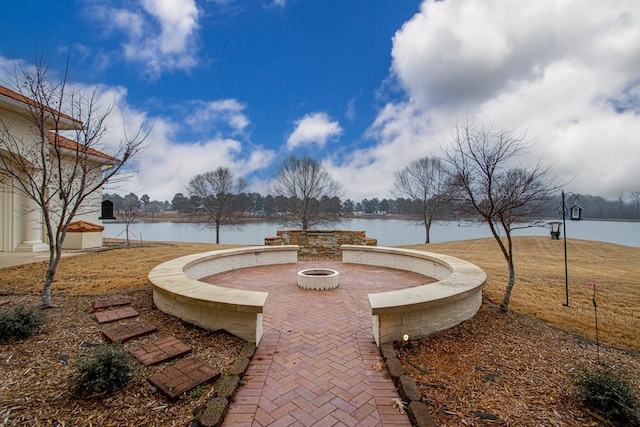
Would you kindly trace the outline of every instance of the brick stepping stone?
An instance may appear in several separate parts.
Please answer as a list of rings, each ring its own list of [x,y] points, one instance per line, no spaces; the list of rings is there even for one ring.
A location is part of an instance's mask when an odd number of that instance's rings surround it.
[[[220,375],[220,372],[213,369],[203,361],[193,358],[189,358],[177,362],[175,365],[166,367],[165,369],[148,377],[148,381],[158,388],[171,399],[175,399],[183,393],[201,384],[214,379]]]
[[[1,307],[10,303],[10,300],[6,299],[8,300],[0,300],[0,307]]]
[[[160,363],[180,357],[192,351],[191,347],[179,340],[173,337],[165,337],[154,341],[138,348],[130,351],[137,360],[147,366]]]
[[[141,320],[141,321],[129,324],[120,324],[111,326],[102,330],[103,335],[111,342],[119,341],[122,342],[135,338],[150,334],[156,331],[156,327],[147,321]]]
[[[119,320],[130,318],[139,316],[139,313],[132,307],[124,307],[109,311],[98,312],[94,314],[96,320],[100,323],[106,323],[113,322]]]
[[[106,308],[118,306],[127,305],[131,303],[131,300],[129,296],[119,295],[108,297],[98,299],[94,301],[93,306],[93,310],[95,311]]]

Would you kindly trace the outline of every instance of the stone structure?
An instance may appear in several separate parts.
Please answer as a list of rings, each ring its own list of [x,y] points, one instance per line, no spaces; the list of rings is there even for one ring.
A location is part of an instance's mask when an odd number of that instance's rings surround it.
[[[399,248],[379,247],[342,246],[342,262],[384,267],[409,271],[437,279],[439,281],[419,286],[368,295],[373,317],[373,335],[378,344],[401,340],[405,333],[412,339],[426,337],[453,327],[474,316],[482,303],[482,289],[486,281],[486,273],[475,265],[461,259],[441,254]]]
[[[425,337],[453,327],[474,316],[482,302],[482,289],[486,280],[486,274],[479,267],[460,259],[440,254],[398,248],[345,245],[342,249],[342,262],[384,267],[414,272],[434,279],[438,282],[392,291],[369,294],[373,326],[373,335],[377,344],[396,341],[406,334],[412,339]],[[263,330],[262,322],[264,306],[269,293],[231,288],[200,282],[199,279],[226,271],[275,264],[297,263],[298,249],[295,245],[269,247],[261,246],[221,250],[185,256],[160,264],[151,271],[148,277],[152,285],[154,303],[159,310],[206,329],[213,330],[223,329],[250,342],[259,343]]]
[[[299,246],[299,255],[340,255],[340,245],[354,245],[377,246],[377,239],[366,237],[366,231],[334,230],[278,230],[276,236],[265,238],[265,246],[294,245]]]

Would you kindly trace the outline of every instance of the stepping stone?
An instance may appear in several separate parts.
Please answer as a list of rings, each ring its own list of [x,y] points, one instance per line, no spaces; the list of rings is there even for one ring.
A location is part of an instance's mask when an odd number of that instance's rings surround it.
[[[10,303],[10,300],[6,299],[8,300],[0,300],[0,307],[1,307]]]
[[[171,360],[182,356],[192,351],[191,347],[179,340],[173,337],[164,337],[136,349],[130,351],[134,357],[142,363],[147,366]]]
[[[148,377],[148,381],[159,389],[171,399],[175,399],[183,393],[199,385],[212,380],[219,376],[220,372],[213,369],[203,361],[193,358],[189,358],[177,362],[174,366],[169,366],[163,370]]]
[[[158,330],[156,327],[148,322],[143,320],[129,324],[114,325],[110,327],[103,329],[102,332],[109,341],[113,342],[118,341],[123,342],[135,338],[150,334]]]
[[[98,312],[94,314],[96,320],[100,323],[106,323],[113,322],[119,320],[130,318],[139,316],[139,313],[132,307],[125,307],[109,311]]]
[[[121,295],[117,295],[115,296],[107,297],[95,300],[93,304],[93,308],[94,312],[100,309],[130,304],[131,300],[129,296]]]

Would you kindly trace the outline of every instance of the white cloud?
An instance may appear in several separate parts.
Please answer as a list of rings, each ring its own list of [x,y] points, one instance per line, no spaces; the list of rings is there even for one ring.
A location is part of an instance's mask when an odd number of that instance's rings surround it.
[[[342,134],[343,130],[337,121],[332,121],[326,112],[317,112],[305,115],[302,119],[295,121],[295,129],[287,140],[287,148],[290,150],[306,145],[316,144],[323,148],[329,139],[336,138]]]
[[[207,130],[224,125],[230,127],[233,134],[243,134],[251,122],[243,112],[245,105],[234,99],[225,99],[207,102],[198,101],[190,104],[193,112],[186,120],[187,124],[198,129]]]
[[[357,99],[353,98],[348,101],[347,105],[347,109],[345,113],[345,118],[346,116],[347,120],[351,121],[355,120],[356,116],[356,112],[355,103],[356,100]]]
[[[194,0],[139,0],[138,4],[131,5],[129,9],[121,9],[98,6],[91,9],[92,15],[105,22],[110,30],[123,33],[126,39],[122,44],[123,53],[126,59],[131,62],[143,64],[146,74],[153,78],[157,78],[162,72],[178,69],[188,70],[197,64],[197,31],[199,27],[198,20],[201,14]]]
[[[570,181],[567,190],[611,197],[639,189],[640,169],[634,164],[640,156],[640,147],[636,142],[640,129],[638,72],[640,66],[640,9],[628,2],[603,3],[596,0],[541,1],[524,3],[505,0],[488,0],[480,4],[473,0],[435,2],[423,1],[421,10],[398,30],[393,39],[391,74],[406,93],[406,101],[389,103],[379,113],[367,135],[376,142],[373,147],[331,161],[332,174],[347,184],[347,192],[356,198],[380,195],[382,190],[371,184],[403,167],[414,158],[425,155],[441,155],[441,147],[448,145],[452,129],[457,119],[468,115],[499,128],[521,123],[535,149],[524,161],[535,162],[541,158],[552,166],[552,172]]]

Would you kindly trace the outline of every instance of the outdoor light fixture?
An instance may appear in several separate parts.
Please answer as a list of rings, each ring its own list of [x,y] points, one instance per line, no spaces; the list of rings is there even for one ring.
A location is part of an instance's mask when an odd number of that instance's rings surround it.
[[[560,221],[550,221],[548,224],[552,240],[559,240],[561,232],[560,231],[560,227],[563,223]]]
[[[402,337],[402,345],[403,347],[407,347],[409,345],[410,339],[409,335],[405,333]]]
[[[566,216],[568,212],[566,205],[565,198],[572,195],[575,199],[574,205],[571,208],[571,220],[582,220],[582,208],[577,204],[579,196],[578,194],[569,192],[565,194],[564,189],[561,192],[561,205],[562,221],[563,231],[562,231],[564,243],[564,253],[565,275],[565,292],[566,300],[563,306],[569,307],[569,297],[568,274],[567,244],[566,239]],[[548,226],[552,227],[551,222]],[[553,231],[552,233],[552,239],[553,237]]]

